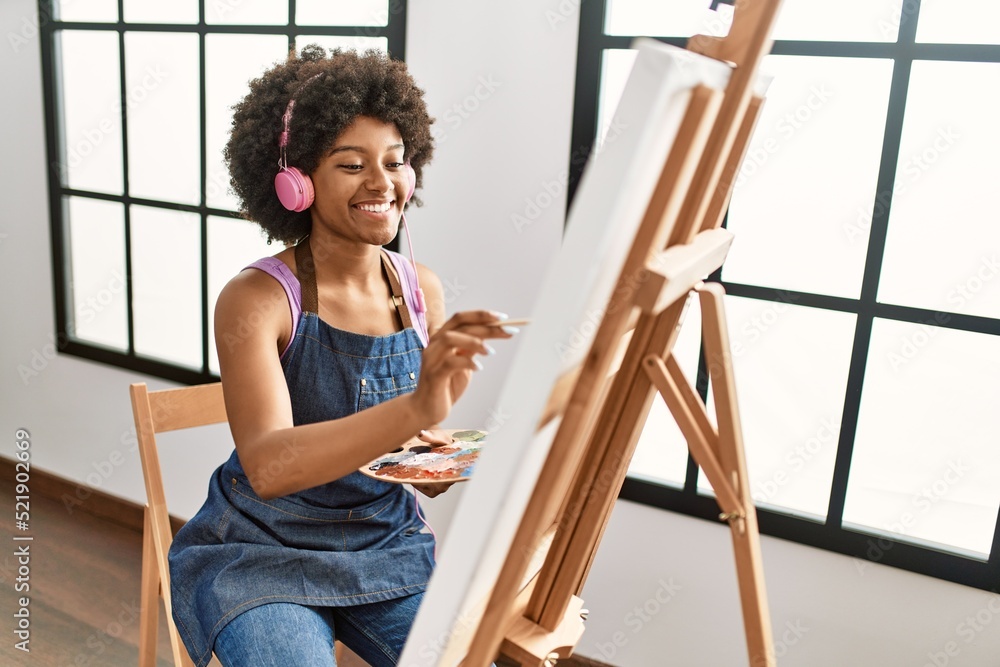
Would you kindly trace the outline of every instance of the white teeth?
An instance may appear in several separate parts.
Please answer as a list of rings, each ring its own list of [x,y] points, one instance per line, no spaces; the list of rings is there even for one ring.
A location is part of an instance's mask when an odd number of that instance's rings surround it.
[[[378,213],[383,213],[388,211],[392,206],[392,202],[386,202],[385,204],[379,205],[370,205],[366,204],[358,205],[359,209],[369,212]]]

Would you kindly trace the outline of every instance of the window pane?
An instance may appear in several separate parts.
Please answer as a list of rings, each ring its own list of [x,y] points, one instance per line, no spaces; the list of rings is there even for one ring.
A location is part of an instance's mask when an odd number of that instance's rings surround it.
[[[878,173],[892,65],[891,61],[862,59],[791,56],[767,56],[763,68],[774,75],[758,125],[736,181],[727,225],[737,236],[722,273],[730,281],[848,297],[858,297],[865,263],[870,224],[858,224],[859,210],[870,214]]]
[[[301,25],[349,26],[386,26],[388,21],[389,11],[387,0],[355,0],[351,2],[329,2],[329,0],[296,0],[296,24]]]
[[[202,365],[201,343],[202,327],[200,241],[199,215],[195,214],[134,205],[131,209],[131,245],[135,350],[139,354],[200,369]]]
[[[725,301],[744,445],[752,496],[757,504],[793,514],[825,518],[828,507],[856,321],[855,315],[795,305],[793,296],[782,302],[770,302],[727,296]],[[705,475],[699,475],[699,490],[711,489]],[[710,392],[710,410],[714,420],[715,405]]]
[[[68,290],[71,295],[70,336],[88,342],[101,344],[128,351],[127,312],[127,295],[125,257],[124,212],[121,204],[77,197],[67,197],[68,218],[66,222],[69,242]]]
[[[598,123],[597,146],[602,145],[615,113],[637,54],[635,50],[609,49],[603,51],[602,57],[601,84],[598,112]]]
[[[658,394],[654,395],[650,412],[641,434],[629,468],[629,476],[682,488],[685,482],[688,456],[687,442],[663,399]],[[689,382],[693,384],[696,378],[701,341],[701,322],[699,300],[692,296],[673,352]]]
[[[197,34],[138,32],[125,32],[126,71],[126,94],[128,117],[129,157],[129,196],[198,205],[200,201],[200,168],[199,48]]]
[[[1000,430],[1000,383],[1000,337],[878,319],[874,324],[844,514],[845,523],[886,531],[902,539],[924,540],[955,547],[983,556],[989,554],[1000,502],[1000,451],[997,434]]]
[[[773,36],[780,40],[852,41],[875,42],[893,42],[897,40],[900,23],[900,4],[912,4],[901,0],[839,0],[835,2],[818,2],[814,0],[784,0],[780,9]]]
[[[62,95],[65,147],[65,153],[60,170],[63,183],[71,188],[122,195],[123,187],[121,113],[118,35],[113,32],[83,31],[72,30],[59,32],[62,52]]]
[[[268,246],[259,226],[246,220],[208,216],[208,307],[210,344],[209,348],[210,362],[209,367],[212,372],[219,373],[217,344],[225,342],[214,343],[214,308],[220,292],[227,282],[249,264],[264,257],[273,255],[285,248],[280,243]]]
[[[264,71],[278,61],[283,61],[287,53],[287,38],[279,35],[238,35],[210,34],[205,37],[206,79],[206,129],[207,155],[207,206],[227,210],[237,210],[236,198],[229,193],[229,176],[222,159],[223,149],[229,138],[232,120],[233,108],[249,91],[249,81],[260,76]],[[275,147],[275,173],[277,173],[277,147]]]
[[[124,0],[124,21],[131,23],[180,23],[193,24],[198,22],[198,0],[172,0],[168,2],[153,2],[149,0]]]
[[[913,63],[880,285],[879,301],[991,317],[1000,315],[1000,219],[995,204],[996,183],[1000,180],[1000,165],[995,158],[1000,141],[1000,127],[996,122],[996,109],[1000,107],[1000,63],[934,62],[920,61]]]
[[[118,22],[118,5],[117,0],[88,0],[84,2],[77,0],[56,0],[58,20],[74,22]]]
[[[288,4],[284,2],[276,2],[272,0],[242,0],[242,2],[207,2],[205,8],[206,24],[272,25],[283,25],[288,23]]]
[[[352,37],[344,36],[318,35],[301,35],[296,37],[297,49],[309,44],[316,44],[330,50],[337,48],[346,49],[353,49],[361,53],[369,49],[377,49],[386,53],[388,49],[388,39],[384,37],[376,37],[356,36]]]
[[[1000,4],[993,2],[982,2],[971,0],[921,0],[919,11],[919,19],[916,36],[917,42],[987,44],[1000,44]],[[909,5],[914,3],[903,3]]]
[[[668,2],[650,2],[646,0],[609,0],[604,33],[611,35],[645,35],[687,37],[696,34],[716,35],[720,36],[728,33],[734,9],[727,5],[720,5],[718,11],[709,10],[710,2],[703,0],[672,0]]]

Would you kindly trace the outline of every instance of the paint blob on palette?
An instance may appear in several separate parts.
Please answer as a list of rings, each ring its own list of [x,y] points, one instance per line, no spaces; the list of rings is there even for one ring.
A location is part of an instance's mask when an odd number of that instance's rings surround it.
[[[415,437],[396,450],[380,457],[360,468],[361,473],[386,482],[407,483],[457,482],[469,479],[477,461],[482,444],[486,442],[487,432],[478,430],[438,429],[437,433],[450,437],[451,444],[433,446]]]

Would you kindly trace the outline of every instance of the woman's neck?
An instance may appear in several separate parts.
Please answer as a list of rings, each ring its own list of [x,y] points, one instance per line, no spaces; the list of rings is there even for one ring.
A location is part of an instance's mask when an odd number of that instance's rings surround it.
[[[384,283],[381,266],[381,250],[379,246],[345,240],[334,235],[314,228],[308,240],[315,267],[317,283],[357,293],[372,293],[384,290]]]

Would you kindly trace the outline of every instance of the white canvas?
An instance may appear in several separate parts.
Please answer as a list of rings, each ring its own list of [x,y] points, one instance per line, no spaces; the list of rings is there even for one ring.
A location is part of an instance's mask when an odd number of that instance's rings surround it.
[[[537,435],[535,431],[557,377],[582,361],[591,344],[684,115],[692,89],[700,84],[724,90],[731,69],[723,63],[642,37],[633,43],[638,53],[605,144],[591,156],[576,195],[561,248],[549,268],[532,315],[532,323],[519,334],[522,340],[497,404],[510,418],[498,429],[493,429],[440,551],[439,562],[399,663],[406,667],[454,666],[461,662],[478,627],[485,603],[501,570],[544,463],[559,422],[555,420]]]

